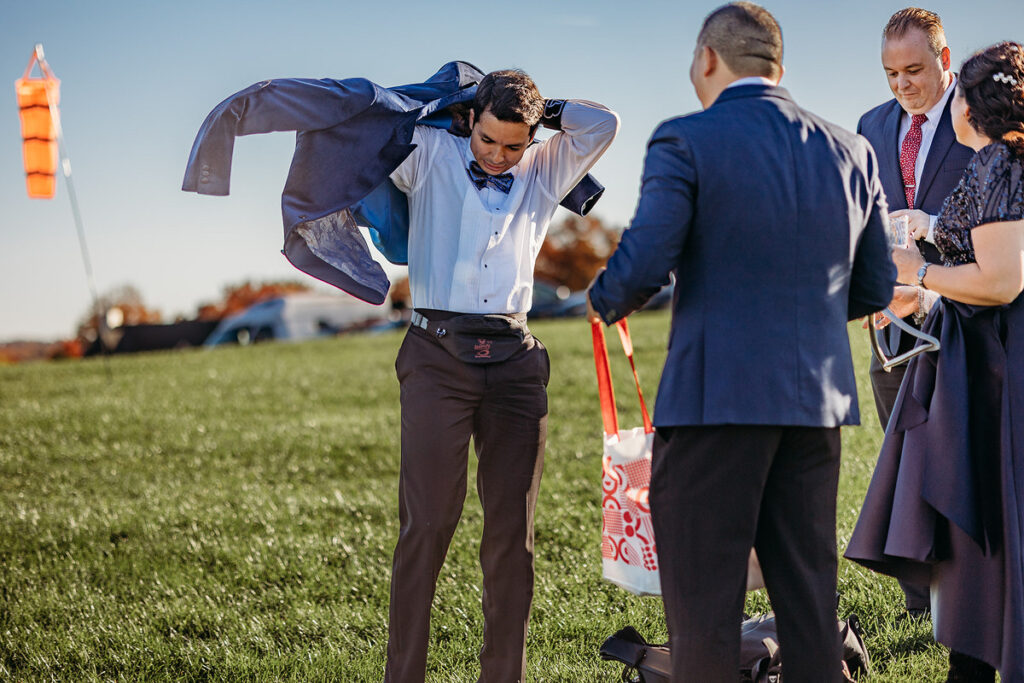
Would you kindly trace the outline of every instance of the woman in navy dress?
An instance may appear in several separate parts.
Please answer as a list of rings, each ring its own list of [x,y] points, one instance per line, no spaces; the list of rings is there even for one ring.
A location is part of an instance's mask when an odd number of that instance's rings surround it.
[[[942,297],[929,314],[923,329],[941,340],[941,350],[912,359],[889,424],[878,463],[845,557],[890,575],[930,582],[935,639],[951,648],[949,681],[993,681],[996,668],[1003,682],[1024,682],[1024,295],[1024,47],[1007,41],[976,53],[962,64],[951,110],[958,141],[977,150],[958,187],[946,201],[934,232],[944,263],[928,266],[915,248],[893,250],[900,282],[932,290]]]

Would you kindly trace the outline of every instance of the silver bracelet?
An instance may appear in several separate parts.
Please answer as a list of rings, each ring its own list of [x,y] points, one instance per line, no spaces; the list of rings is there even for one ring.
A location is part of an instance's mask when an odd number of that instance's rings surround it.
[[[919,328],[922,324],[927,316],[927,312],[925,309],[925,304],[924,287],[917,287],[918,299],[918,310],[914,312],[913,317],[914,322]]]

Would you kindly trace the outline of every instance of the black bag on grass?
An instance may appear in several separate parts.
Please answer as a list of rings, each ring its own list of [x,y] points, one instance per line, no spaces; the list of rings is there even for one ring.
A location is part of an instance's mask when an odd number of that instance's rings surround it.
[[[620,679],[632,683],[670,683],[670,649],[665,645],[650,644],[631,626],[627,626],[608,638],[601,646],[600,652],[602,659],[619,661],[626,664]],[[777,631],[774,613],[769,613],[747,619],[741,623],[741,660],[737,680],[743,683],[782,683],[784,679],[781,655],[777,640]],[[864,644],[859,619],[856,615],[850,615],[847,620],[838,620],[838,626],[843,642],[843,668],[846,679],[853,681],[852,674],[864,675],[869,672],[869,658]]]

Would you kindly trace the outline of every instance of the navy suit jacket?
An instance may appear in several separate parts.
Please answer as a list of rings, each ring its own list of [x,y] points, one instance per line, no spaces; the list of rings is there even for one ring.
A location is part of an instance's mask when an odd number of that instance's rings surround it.
[[[951,95],[939,120],[927,157],[915,199],[915,207],[931,215],[938,215],[946,199],[958,184],[969,161],[974,155],[974,150],[957,142],[951,120]],[[897,100],[893,99],[863,114],[858,123],[857,132],[866,137],[874,149],[879,165],[879,174],[890,210],[908,209],[899,161],[899,126],[903,110]],[[919,239],[918,244],[929,262],[938,263],[940,259],[938,250],[931,244]]]
[[[471,64],[457,61],[445,64],[424,83],[385,88],[363,78],[335,79],[278,79],[259,82],[225,99],[207,116],[198,133],[187,163],[182,189],[202,194],[227,195],[235,136],[280,131],[296,131],[296,145],[282,197],[285,240],[283,252],[294,266],[365,301],[383,303],[391,285],[384,270],[373,258],[357,226],[369,227],[373,241],[389,261],[405,264],[407,256],[408,226],[408,200],[388,178],[415,147],[411,142],[415,125],[429,125],[467,136],[462,114],[468,111],[483,73]],[[589,174],[561,202],[568,209],[584,216],[602,194],[604,188]],[[316,232],[315,244],[304,235],[302,227]]]
[[[660,383],[654,419],[657,426],[745,424],[832,427],[859,422],[855,380],[847,333],[847,321],[884,308],[892,298],[895,275],[886,237],[886,206],[872,150],[863,138],[826,122],[797,106],[783,88],[747,84],[726,89],[708,110],[662,122],[649,143],[638,208],[617,249],[590,292],[594,307],[609,324],[635,310],[675,273],[676,279],[668,354]]]

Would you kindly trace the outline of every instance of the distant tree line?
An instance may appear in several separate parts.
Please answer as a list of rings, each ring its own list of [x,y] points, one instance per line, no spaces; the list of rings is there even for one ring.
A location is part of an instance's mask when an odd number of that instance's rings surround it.
[[[78,357],[102,335],[106,335],[109,348],[116,344],[116,330],[121,327],[166,322],[160,310],[146,306],[138,287],[125,283],[109,290],[77,320],[75,338],[52,343],[22,342],[0,345],[0,363],[46,358]],[[557,286],[565,286],[572,290],[580,290],[586,287],[617,245],[622,230],[605,225],[597,216],[581,217],[571,215],[552,225],[538,257],[534,276]],[[296,280],[247,281],[225,286],[219,299],[199,304],[194,320],[216,321],[244,310],[256,303],[289,294],[310,291],[310,285]],[[392,305],[399,309],[410,306],[409,279],[403,277],[396,280],[390,292]],[[180,316],[172,322],[182,322],[185,318]]]

